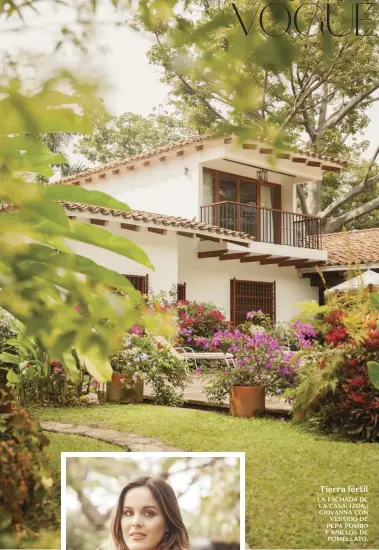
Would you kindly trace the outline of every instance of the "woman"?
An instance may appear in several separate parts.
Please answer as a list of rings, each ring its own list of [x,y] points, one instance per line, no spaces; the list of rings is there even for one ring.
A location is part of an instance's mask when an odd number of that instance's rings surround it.
[[[114,544],[115,550],[189,550],[188,534],[183,522],[175,494],[171,486],[162,479],[144,476],[133,479],[123,488],[120,494],[111,527],[111,534]]]

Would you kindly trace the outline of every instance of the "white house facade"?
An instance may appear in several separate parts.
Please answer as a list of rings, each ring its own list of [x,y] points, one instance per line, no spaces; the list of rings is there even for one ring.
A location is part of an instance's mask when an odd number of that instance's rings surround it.
[[[335,159],[316,158],[308,153],[278,152],[264,144],[252,142],[239,144],[234,137],[223,138],[200,137],[169,145],[147,154],[95,168],[60,182],[103,191],[129,205],[133,211],[128,213],[76,203],[62,202],[70,216],[81,222],[99,225],[136,243],[147,253],[156,270],[150,270],[134,261],[92,246],[75,242],[72,246],[75,251],[127,276],[140,291],[168,291],[177,286],[179,298],[216,303],[234,323],[242,322],[247,311],[262,309],[278,322],[289,320],[298,310],[298,302],[318,299],[318,290],[299,274],[298,270],[324,264],[328,255],[322,248],[320,220],[296,213],[296,184],[319,180],[324,170],[340,171],[342,165]]]

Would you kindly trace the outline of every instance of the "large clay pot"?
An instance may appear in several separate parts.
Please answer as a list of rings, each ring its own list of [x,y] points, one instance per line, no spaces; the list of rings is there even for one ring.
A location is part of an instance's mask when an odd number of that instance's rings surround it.
[[[306,414],[305,412],[301,410],[298,410],[292,414],[292,416],[293,420],[301,422],[306,420]]]
[[[123,381],[128,378],[128,375],[116,373],[112,373],[112,381],[107,383],[107,398],[109,402],[116,402],[124,404],[137,403],[143,403],[143,381],[136,382],[132,388],[125,388]]]
[[[257,416],[264,413],[265,409],[265,388],[262,386],[251,387],[243,386],[230,386],[230,403],[229,408],[231,416],[248,417]]]

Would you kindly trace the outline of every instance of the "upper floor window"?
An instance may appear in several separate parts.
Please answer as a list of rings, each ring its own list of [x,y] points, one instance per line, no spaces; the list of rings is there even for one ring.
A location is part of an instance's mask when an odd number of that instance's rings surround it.
[[[281,205],[280,185],[266,182],[264,183],[248,178],[205,168],[203,171],[203,200],[202,204],[206,205],[228,201],[228,202],[263,207],[269,209],[280,209]]]

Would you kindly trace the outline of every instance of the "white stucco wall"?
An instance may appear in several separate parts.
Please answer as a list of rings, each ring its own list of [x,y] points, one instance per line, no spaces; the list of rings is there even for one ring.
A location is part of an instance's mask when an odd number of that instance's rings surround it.
[[[148,256],[156,271],[154,271],[134,261],[117,254],[110,252],[88,244],[70,241],[70,246],[72,250],[95,261],[99,264],[115,271],[123,274],[144,276],[149,273],[149,286],[156,292],[161,290],[168,291],[178,282],[178,255],[177,236],[174,232],[170,232],[166,235],[161,235],[152,233],[143,228],[140,232],[129,231],[122,229],[119,223],[110,223],[106,229],[131,241],[141,247]]]
[[[301,279],[295,267],[279,267],[274,264],[264,266],[256,262],[248,263],[242,263],[238,260],[221,261],[217,258],[208,258],[198,259],[197,254],[196,243],[191,242],[187,239],[179,237],[179,282],[186,282],[187,294],[187,299],[212,302],[224,310],[229,320],[230,316],[230,280],[234,277],[238,279],[262,282],[276,282],[276,322],[288,321],[299,311],[298,304],[303,301],[312,300],[318,301],[318,289],[310,286],[309,279]]]
[[[119,222],[109,222],[107,229],[117,235],[123,236],[138,245],[145,251],[155,268],[154,271],[134,261],[117,254],[87,244],[70,241],[72,250],[95,261],[99,264],[123,274],[149,276],[149,287],[155,292],[162,290],[167,292],[179,283],[186,283],[187,299],[201,301],[212,302],[225,311],[226,316],[230,319],[230,280],[234,277],[241,280],[268,282],[276,282],[276,318],[277,322],[290,320],[298,311],[297,304],[307,300],[318,300],[318,289],[310,286],[310,279],[301,279],[295,267],[279,267],[275,264],[263,266],[258,263],[242,263],[238,260],[219,261],[218,257],[198,259],[197,254],[199,245],[208,250],[217,245],[214,243],[177,236],[175,231],[168,230],[166,236],[149,232],[144,228],[137,232],[123,229]],[[77,218],[84,223],[89,223],[85,218]]]
[[[250,152],[242,151],[238,155],[230,149],[222,141],[218,144],[211,147],[205,145],[203,151],[185,150],[183,156],[176,157],[176,153],[167,153],[165,161],[161,162],[157,157],[150,160],[149,166],[143,166],[141,161],[135,163],[134,170],[128,171],[126,166],[119,168],[120,172],[117,176],[108,172],[105,179],[100,179],[98,174],[93,174],[91,183],[82,183],[82,188],[102,191],[126,203],[133,209],[182,217],[190,219],[200,219],[200,206],[202,202],[202,171],[204,166],[225,172],[255,179],[257,169],[251,166],[235,163],[225,158],[227,154],[231,160],[234,154],[241,161],[249,161]],[[293,187],[294,177],[270,171],[270,182],[281,184],[281,194],[282,210],[293,211]]]
[[[126,167],[120,169],[120,174],[115,176],[107,175],[106,179],[100,180],[94,175],[92,183],[81,185],[86,189],[102,191],[128,204],[132,209],[164,214],[192,219],[199,216],[201,168],[201,163],[211,158],[224,155],[223,145],[212,150],[187,153],[180,157],[173,158],[169,157],[163,163],[156,159],[151,160],[149,166],[143,167],[140,163],[136,163],[134,171],[127,171]]]

